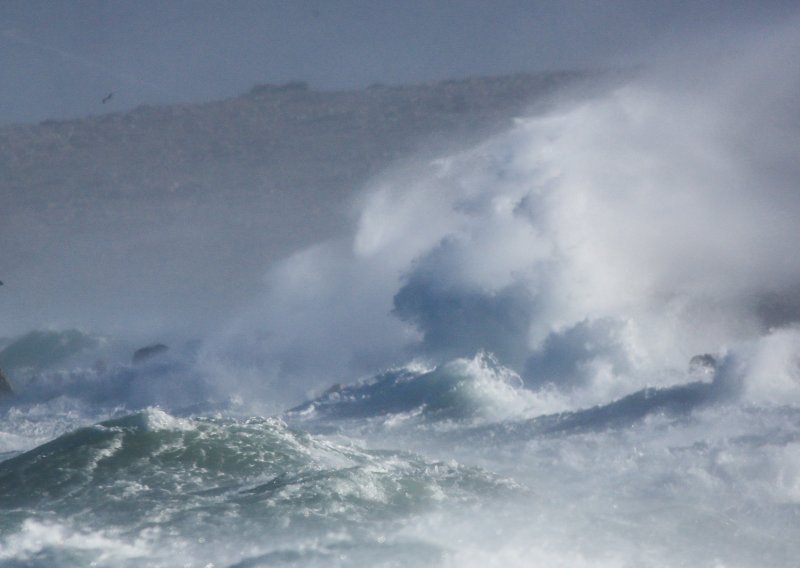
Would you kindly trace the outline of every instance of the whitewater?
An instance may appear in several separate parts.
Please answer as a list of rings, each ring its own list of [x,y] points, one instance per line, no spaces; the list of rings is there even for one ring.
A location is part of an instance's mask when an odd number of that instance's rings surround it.
[[[0,359],[17,393],[0,399],[0,566],[609,566],[792,566],[800,555],[800,257],[796,254],[800,213],[800,73],[793,63],[800,44],[794,23],[728,53],[685,64],[626,72],[515,121],[512,128],[452,153],[414,158],[375,177],[358,195],[351,234],[312,245],[267,268],[262,293],[198,341],[175,337],[168,352],[132,364],[130,340],[94,330],[41,330],[4,340]]]

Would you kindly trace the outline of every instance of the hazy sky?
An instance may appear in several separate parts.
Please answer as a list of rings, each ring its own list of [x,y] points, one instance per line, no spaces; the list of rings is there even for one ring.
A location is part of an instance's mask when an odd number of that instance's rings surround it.
[[[665,47],[699,35],[734,36],[742,29],[784,18],[797,5],[795,1],[706,0],[646,1],[553,0],[549,1],[313,0],[280,1],[96,0],[3,0],[0,4],[0,123],[71,117],[124,109],[145,103],[209,100],[241,94],[257,83],[303,80],[318,88],[333,89],[365,86],[373,82],[398,83],[477,75],[645,62]],[[115,96],[103,106],[100,101],[111,91]]]

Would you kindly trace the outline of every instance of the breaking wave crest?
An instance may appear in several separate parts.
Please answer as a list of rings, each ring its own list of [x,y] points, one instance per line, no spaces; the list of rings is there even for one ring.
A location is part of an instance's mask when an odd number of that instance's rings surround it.
[[[264,295],[206,346],[204,362],[222,363],[233,378],[257,371],[239,385],[244,393],[266,388],[286,394],[287,404],[331,384],[421,360],[429,368],[444,369],[448,362],[488,351],[533,390],[552,389],[567,398],[571,410],[608,403],[648,387],[665,388],[686,382],[690,359],[707,354],[721,361],[734,352],[738,362],[753,369],[763,364],[745,354],[779,343],[792,352],[800,316],[800,264],[793,250],[800,207],[796,149],[799,138],[795,100],[800,87],[800,73],[779,62],[765,66],[746,55],[718,62],[701,83],[670,72],[644,73],[577,102],[572,101],[541,115],[518,118],[515,128],[461,152],[394,170],[373,180],[359,203],[358,223],[352,235],[298,252],[270,270]],[[768,397],[770,388],[796,390],[788,377],[757,386],[758,369],[748,379],[749,394]],[[769,40],[774,53],[790,53],[798,46],[794,28],[778,31]]]
[[[0,507],[5,511],[0,523],[5,558],[28,559],[44,564],[46,559],[101,560],[107,555],[124,564],[127,554],[134,563],[145,556],[157,564],[160,556],[166,566],[181,552],[174,547],[188,546],[196,534],[215,534],[214,542],[191,552],[195,558],[222,555],[228,565],[238,555],[245,566],[249,557],[265,558],[284,549],[303,550],[310,541],[329,534],[305,553],[307,561],[321,562],[356,536],[377,548],[393,546],[393,533],[408,514],[429,512],[442,505],[468,504],[486,496],[522,490],[515,484],[476,468],[429,460],[404,452],[376,451],[340,445],[289,428],[278,419],[177,418],[157,409],[149,410],[71,432],[26,453],[0,463]],[[219,550],[221,536],[229,543],[249,543],[245,551]],[[436,551],[420,543],[418,552],[425,558]],[[36,536],[45,531],[62,536],[55,540]],[[414,542],[406,542],[410,556],[414,556]],[[121,543],[121,550],[110,549]]]
[[[412,366],[385,372],[369,380],[349,385],[334,385],[320,397],[296,407],[288,412],[288,416],[327,419],[382,417],[388,419],[396,419],[402,415],[423,417],[427,420],[499,420],[518,416],[533,410],[536,400],[532,393],[524,389],[520,377],[509,369],[503,367],[488,354],[479,354],[472,360],[458,359],[431,369]]]
[[[59,368],[40,349],[74,337],[56,359],[63,362],[78,356],[84,336],[32,336],[11,352],[26,370],[17,397],[0,403],[0,560],[23,565],[174,565],[177,558],[228,566],[445,565],[564,566],[791,565],[800,552],[800,257],[795,253],[800,212],[798,27],[793,22],[711,66],[628,75],[606,90],[518,120],[512,128],[476,146],[395,169],[373,180],[357,204],[358,219],[351,235],[309,247],[270,267],[263,293],[228,324],[210,333],[195,357],[129,365]]]

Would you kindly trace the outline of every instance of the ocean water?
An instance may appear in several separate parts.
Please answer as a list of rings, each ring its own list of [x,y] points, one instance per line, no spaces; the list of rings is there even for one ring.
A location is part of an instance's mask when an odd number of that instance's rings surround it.
[[[153,406],[134,412],[119,403],[80,404],[69,396],[3,408],[3,460],[0,464],[0,563],[5,566],[503,566],[790,566],[798,554],[798,516],[800,512],[800,407],[748,403],[720,386],[719,374],[675,387],[647,389],[590,409],[542,413],[537,409],[561,403],[526,389],[517,375],[485,354],[430,369],[403,367],[330,392],[277,416],[253,415],[241,401],[216,402],[213,407],[166,410]]]
[[[17,392],[0,400],[0,566],[499,566],[720,567],[793,566],[800,555],[800,257],[795,255],[800,215],[799,72],[793,64],[798,34],[788,27],[709,64],[643,72],[531,116],[519,117],[513,128],[470,148],[417,161],[378,176],[358,195],[351,234],[304,249],[266,269],[263,291],[215,328],[171,338],[171,349],[134,365],[131,338],[91,330],[47,329],[3,340],[0,362]]]

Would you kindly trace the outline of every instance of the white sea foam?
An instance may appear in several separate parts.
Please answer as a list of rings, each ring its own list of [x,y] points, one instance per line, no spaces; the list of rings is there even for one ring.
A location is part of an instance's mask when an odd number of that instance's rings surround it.
[[[144,424],[147,430],[152,431],[166,430],[189,431],[194,430],[195,426],[191,420],[173,416],[158,407],[152,407],[146,409],[142,414],[144,420]]]
[[[106,531],[85,532],[77,531],[63,524],[52,522],[40,522],[27,519],[19,531],[4,538],[0,547],[0,559],[17,562],[30,562],[49,556],[54,562],[79,560],[81,553],[88,553],[94,566],[112,565],[138,558],[145,558],[152,553],[142,542],[131,544]],[[70,557],[77,553],[78,557]]]

